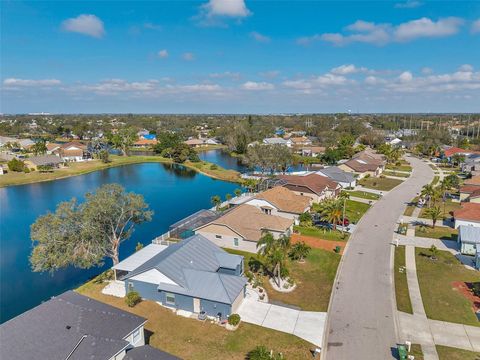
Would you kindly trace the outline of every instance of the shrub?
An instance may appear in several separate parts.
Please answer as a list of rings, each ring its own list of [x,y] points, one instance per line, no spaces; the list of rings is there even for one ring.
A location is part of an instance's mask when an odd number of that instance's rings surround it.
[[[102,283],[108,280],[112,280],[114,275],[113,270],[110,269],[106,271],[97,276],[93,281],[95,283]]]
[[[247,359],[250,360],[279,360],[284,359],[282,355],[280,354],[276,354],[267,349],[265,346],[261,345],[259,346],[258,346],[247,354]]]
[[[244,274],[247,278],[250,283],[254,278],[254,276],[252,272],[248,270],[244,272]]]
[[[236,314],[231,314],[228,318],[228,324],[233,326],[237,326],[240,322],[240,315]]]
[[[472,289],[473,293],[475,296],[479,296],[480,298],[480,282],[474,282],[476,283],[472,283]]]
[[[25,168],[25,164],[23,161],[16,158],[14,158],[7,163],[8,167],[9,170],[15,172],[23,172]]]
[[[30,169],[27,167],[24,168],[24,173],[30,173]]]
[[[371,175],[370,174],[366,174],[364,178],[370,178]]]
[[[217,170],[218,168],[219,167],[215,164],[211,164],[213,165],[210,165],[210,170]]]
[[[138,292],[134,291],[131,291],[126,295],[125,300],[126,304],[130,307],[133,307],[141,301],[141,298]]]

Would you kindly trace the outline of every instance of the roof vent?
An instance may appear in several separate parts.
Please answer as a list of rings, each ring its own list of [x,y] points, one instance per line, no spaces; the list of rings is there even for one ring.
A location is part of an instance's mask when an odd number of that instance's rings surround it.
[[[69,326],[68,324],[66,327],[67,330],[70,330],[71,328],[70,324]]]

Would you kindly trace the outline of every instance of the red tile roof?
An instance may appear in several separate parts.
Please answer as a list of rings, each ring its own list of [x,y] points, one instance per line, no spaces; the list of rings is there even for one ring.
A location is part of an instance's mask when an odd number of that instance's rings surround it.
[[[460,187],[460,193],[465,193],[469,194],[475,192],[475,191],[480,189],[480,185],[465,185]]]
[[[464,184],[467,185],[474,185],[480,186],[480,175],[476,175],[469,179],[465,180]]]
[[[480,221],[480,204],[476,203],[462,203],[462,208],[454,211],[454,218],[463,220]]]
[[[472,153],[467,150],[462,149],[457,147],[451,147],[449,148],[444,150],[444,154],[446,157],[450,157],[456,154],[463,154]]]

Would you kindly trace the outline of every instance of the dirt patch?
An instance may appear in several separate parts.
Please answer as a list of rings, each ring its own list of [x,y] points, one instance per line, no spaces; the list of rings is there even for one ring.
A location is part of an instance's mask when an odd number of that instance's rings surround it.
[[[480,311],[480,297],[474,295],[471,289],[472,285],[471,283],[467,283],[459,281],[456,281],[452,283],[452,287],[456,290],[458,291],[471,302],[473,311],[476,313],[476,312]]]
[[[311,237],[299,234],[292,234],[291,239],[292,244],[303,242],[312,247],[329,251],[333,251],[338,245],[340,248],[340,254],[343,254],[344,248],[346,246],[346,242],[329,240],[320,239],[315,237]]]

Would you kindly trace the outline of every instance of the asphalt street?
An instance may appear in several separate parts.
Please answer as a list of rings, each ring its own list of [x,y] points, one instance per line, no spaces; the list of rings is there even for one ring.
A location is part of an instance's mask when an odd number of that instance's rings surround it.
[[[335,360],[345,360],[358,359],[379,360],[394,359],[397,338],[394,311],[394,290],[392,282],[391,262],[392,238],[398,220],[405,208],[406,204],[421,191],[422,186],[432,181],[434,173],[427,163],[417,158],[407,157],[414,170],[410,178],[385,195],[382,199],[375,203],[359,223],[356,230],[350,239],[347,250],[343,257],[333,292],[328,314],[322,359]]]

